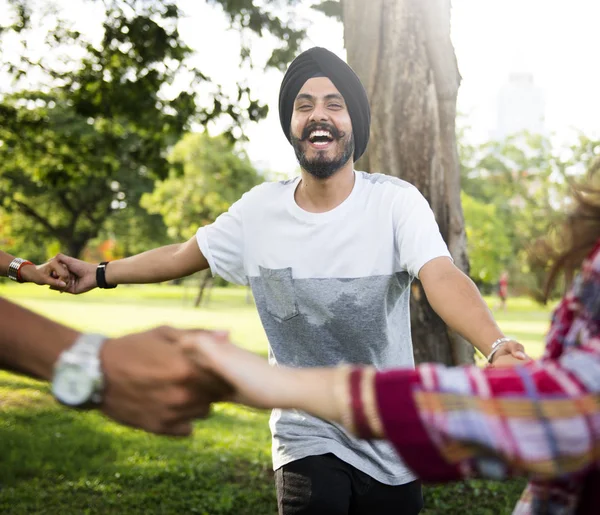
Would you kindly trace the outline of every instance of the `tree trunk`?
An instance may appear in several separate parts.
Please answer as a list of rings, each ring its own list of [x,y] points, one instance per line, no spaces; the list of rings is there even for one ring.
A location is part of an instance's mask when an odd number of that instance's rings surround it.
[[[450,35],[450,0],[342,0],[345,43],[349,62],[365,86],[371,103],[372,115],[371,137],[368,149],[357,165],[357,169],[388,174],[404,179],[417,187],[430,203],[443,236],[458,267],[468,273],[464,222],[460,198],[460,174],[455,130],[456,102],[460,78]],[[412,335],[416,362],[436,361],[448,364],[473,363],[473,348],[455,333],[451,333],[429,305],[420,283],[416,281],[412,287],[411,310]]]
[[[63,244],[67,254],[72,257],[80,258],[83,251],[89,239],[88,237],[80,239],[68,238],[61,241],[62,245]]]
[[[207,287],[209,288],[212,287],[212,277],[211,272],[208,268],[202,275],[201,273],[200,279],[199,288],[197,296],[195,300],[194,307],[199,307],[202,301]]]

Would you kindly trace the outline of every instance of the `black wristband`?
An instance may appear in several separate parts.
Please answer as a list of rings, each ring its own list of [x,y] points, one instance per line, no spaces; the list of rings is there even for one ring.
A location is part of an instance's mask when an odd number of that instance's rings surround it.
[[[108,262],[101,262],[98,266],[96,270],[96,275],[97,287],[101,289],[109,289],[116,288],[117,285],[110,285],[106,282],[105,273],[106,267],[108,264]]]

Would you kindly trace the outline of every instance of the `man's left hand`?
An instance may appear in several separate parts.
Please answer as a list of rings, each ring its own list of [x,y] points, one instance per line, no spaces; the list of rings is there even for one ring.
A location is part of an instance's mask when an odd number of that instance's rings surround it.
[[[494,355],[492,361],[488,366],[497,368],[523,365],[532,360],[526,354],[523,345],[515,341],[511,340],[499,348]]]

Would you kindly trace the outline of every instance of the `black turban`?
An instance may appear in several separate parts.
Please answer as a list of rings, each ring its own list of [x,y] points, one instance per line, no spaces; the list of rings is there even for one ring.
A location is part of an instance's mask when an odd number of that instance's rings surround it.
[[[308,50],[296,57],[289,67],[282,81],[279,98],[279,111],[281,126],[287,138],[291,143],[291,121],[294,101],[305,82],[311,78],[321,76],[329,78],[344,98],[350,115],[355,143],[354,161],[358,160],[366,149],[368,143],[370,131],[370,108],[366,92],[360,80],[351,67],[333,53],[323,48],[316,47]]]

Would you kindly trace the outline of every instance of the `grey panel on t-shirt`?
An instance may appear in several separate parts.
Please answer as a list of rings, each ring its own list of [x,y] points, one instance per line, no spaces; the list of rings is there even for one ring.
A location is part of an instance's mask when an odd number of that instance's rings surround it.
[[[267,269],[260,267],[260,276],[249,278],[260,316],[270,343],[270,358],[279,364],[295,367],[334,366],[343,363],[374,365],[378,369],[397,367],[410,367],[414,365],[410,333],[409,302],[411,278],[407,272],[401,272],[391,275],[336,279],[332,278],[294,279],[291,268]],[[348,435],[340,426],[326,422],[302,412],[293,410],[274,410],[271,419],[271,428],[273,435],[273,461],[275,470],[289,462],[309,456],[332,453],[384,484],[402,484],[413,480],[414,476],[404,467],[390,444],[379,441],[360,441]]]

